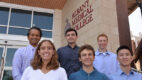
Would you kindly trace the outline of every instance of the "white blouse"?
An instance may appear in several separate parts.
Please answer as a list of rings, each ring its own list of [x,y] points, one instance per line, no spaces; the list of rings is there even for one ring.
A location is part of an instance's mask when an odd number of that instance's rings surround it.
[[[67,80],[67,75],[65,69],[60,67],[59,68],[55,70],[51,70],[47,73],[43,73],[40,69],[35,70],[30,66],[27,68],[26,68],[22,76],[21,80]]]

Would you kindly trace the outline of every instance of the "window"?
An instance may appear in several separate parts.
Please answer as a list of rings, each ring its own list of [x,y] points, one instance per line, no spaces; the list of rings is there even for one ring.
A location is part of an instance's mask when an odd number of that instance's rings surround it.
[[[42,29],[43,37],[52,38],[52,32],[51,29],[52,31],[53,21],[53,14],[45,13],[38,12],[34,12],[33,21],[33,25],[34,25]]]
[[[0,7],[0,33],[6,34],[7,27],[8,21],[9,9],[8,8]]]
[[[10,26],[19,26],[26,27],[30,28],[31,24],[31,14],[32,12],[31,11],[27,11],[15,9],[12,9],[11,14],[10,22]]]
[[[4,70],[3,77],[3,79],[1,80],[13,80],[12,75],[12,70]]]
[[[0,49],[0,67],[1,65],[1,60],[3,52],[3,48],[1,46]]]
[[[43,29],[52,30],[53,22],[53,14],[46,13],[34,12],[33,24]]]
[[[42,31],[43,35],[43,37],[53,38],[52,37],[52,31]]]
[[[14,54],[15,53],[17,49],[15,48],[8,48],[7,50],[6,61],[5,65],[8,66],[12,66],[12,61]]]
[[[7,27],[1,26],[0,27],[0,33],[2,33],[6,34]]]
[[[48,38],[52,38],[53,21],[53,14],[44,12],[33,11],[27,10],[23,9],[25,10],[20,9],[10,8],[0,7],[0,33],[5,34],[20,35],[26,36],[28,31],[32,26],[36,26],[40,28],[41,29],[43,33],[43,37]]]
[[[13,27],[15,28],[11,27],[9,29],[9,34],[20,35],[27,35],[28,29],[21,28],[17,28]]]
[[[8,20],[9,10],[8,8],[0,7],[0,25],[7,25],[8,24]]]

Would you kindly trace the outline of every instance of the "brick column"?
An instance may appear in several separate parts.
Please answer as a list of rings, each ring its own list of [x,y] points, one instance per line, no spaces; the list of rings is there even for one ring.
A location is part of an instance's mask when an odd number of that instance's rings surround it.
[[[116,4],[117,8],[116,6],[117,10],[117,13],[118,25],[119,37],[120,45],[126,45],[130,47],[131,48],[132,48],[131,45],[131,40],[130,31],[128,19],[128,13],[127,0],[116,0]]]

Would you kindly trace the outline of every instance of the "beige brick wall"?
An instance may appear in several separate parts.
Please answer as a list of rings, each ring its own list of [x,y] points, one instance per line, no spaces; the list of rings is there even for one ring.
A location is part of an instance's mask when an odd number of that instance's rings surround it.
[[[116,1],[114,0],[108,0],[110,1],[104,0],[89,0],[89,4],[92,5],[93,10],[94,10],[92,14],[93,14],[93,21],[86,25],[80,29],[78,31],[78,35],[79,33],[77,44],[80,46],[84,44],[91,44],[95,49],[95,51],[98,47],[97,45],[97,41],[96,39],[98,34],[104,33],[108,35],[109,39],[108,50],[113,51],[111,52],[115,52],[117,48],[119,45],[119,38],[118,27],[117,18],[116,5]],[[62,35],[61,39],[62,43],[61,42],[62,46],[63,46],[67,44],[65,39],[64,36],[64,29],[66,24],[65,22],[66,18],[68,18],[70,23],[71,23],[72,19],[72,15],[73,11],[74,11],[82,5],[86,0],[67,0],[67,1],[62,11],[62,16],[63,14],[62,18],[61,37]]]
[[[62,43],[62,33],[61,35],[62,31],[62,27],[61,29],[62,25],[62,11],[57,9],[55,9],[54,15],[53,28],[53,41],[56,47],[56,49],[60,47],[61,47]]]
[[[114,0],[108,0],[110,1],[104,0],[89,0],[89,5],[92,5],[93,11],[92,16],[93,14],[93,21],[88,24],[87,24],[82,28],[78,30],[79,37],[77,43],[80,46],[84,44],[91,44],[95,49],[96,51],[97,47],[98,49],[97,42],[96,38],[98,34],[102,33],[106,33],[108,35],[109,39],[108,51],[109,50],[115,52],[116,48],[119,46],[119,42],[118,25],[117,20],[116,5],[116,1]],[[65,20],[68,18],[70,23],[72,23],[72,13],[83,4],[86,0],[67,0],[63,9],[61,10],[57,9],[53,9],[55,10],[54,17],[53,37],[53,40],[56,46],[56,48],[58,48],[67,44],[67,43],[64,37],[64,29],[66,24]],[[6,0],[5,2],[19,4],[26,5],[24,4],[28,5],[25,0],[25,3],[21,1],[15,0],[15,2],[10,0]],[[33,6],[34,3],[31,3],[30,6]],[[5,0],[1,0],[3,1]],[[39,5],[38,7],[40,7]],[[43,8],[43,5],[42,6]]]
[[[96,39],[98,34],[104,33],[107,34],[109,39],[108,50],[115,52],[117,48],[119,45],[119,40],[118,25],[116,7],[116,0],[89,0],[89,5],[92,5],[93,11],[92,15],[93,19],[93,21],[87,24],[82,28],[78,30],[78,35],[79,33],[77,44],[80,46],[84,44],[91,44],[95,49],[96,50],[98,48]],[[71,24],[72,18],[72,13],[83,4],[86,0],[0,0],[0,2],[3,2],[15,4],[28,6],[35,7],[50,9],[54,9],[54,13],[53,30],[53,41],[56,47],[56,49],[67,44],[67,43],[64,37],[64,29],[66,24],[65,20],[68,18]],[[21,45],[21,41],[23,41],[22,45],[23,44],[25,45],[29,44],[22,39],[26,39],[26,37],[21,36],[17,38],[15,43],[14,39],[15,40],[14,38],[18,36],[13,35],[9,35],[5,37],[2,37],[6,35],[5,34],[1,34],[0,37],[0,43],[5,44],[4,41],[5,40],[9,42],[8,45]],[[125,27],[125,25],[121,22],[119,23],[124,25],[119,25],[122,27]],[[126,16],[124,22],[125,23],[126,21],[126,25],[127,23],[127,21]],[[118,16],[121,17],[121,19],[119,19],[119,21],[123,19],[121,15]],[[44,9],[40,10],[42,11],[46,10]],[[119,0],[119,2],[121,1],[122,3],[122,0]],[[65,2],[66,2],[65,7],[64,4]],[[123,35],[121,39],[124,38]],[[126,43],[128,38],[126,38]],[[40,9],[34,8],[38,10]],[[121,9],[119,5],[119,8]],[[125,15],[125,14],[123,15],[124,17]],[[126,0],[129,1],[131,0]],[[10,5],[5,5],[8,6]],[[9,46],[4,46],[7,47]],[[19,8],[21,8],[20,6]],[[30,9],[32,9],[31,7]],[[123,30],[122,32],[124,32]],[[127,33],[126,35],[128,35]],[[56,4],[57,3],[59,4]],[[64,8],[63,7],[64,5]],[[29,8],[28,9],[29,11]],[[126,13],[127,15],[127,12]]]

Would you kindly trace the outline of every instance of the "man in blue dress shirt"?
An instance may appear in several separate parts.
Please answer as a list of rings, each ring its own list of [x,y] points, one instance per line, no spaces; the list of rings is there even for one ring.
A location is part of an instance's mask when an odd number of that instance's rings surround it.
[[[78,55],[79,53],[79,60],[80,60],[82,64],[82,68],[80,69],[81,70],[71,74],[69,78],[69,80],[109,80],[107,76],[106,78],[106,75],[102,73],[101,73],[96,69],[93,67],[93,63],[95,56],[93,47],[89,45],[84,45],[80,47],[79,51]]]
[[[113,73],[117,71],[119,68],[119,64],[118,63],[116,54],[113,53],[107,50],[108,38],[109,37],[105,34],[100,34],[99,36],[98,34],[97,40],[99,48],[95,53],[95,59],[93,64],[96,69],[101,72],[107,75],[108,76]]]
[[[42,33],[40,29],[36,27],[31,27],[33,28],[29,29],[27,36],[28,39],[30,44],[28,46],[21,48],[20,48],[15,52],[13,60],[12,67],[13,68],[12,71],[12,75],[14,80],[21,80],[21,77],[24,71],[30,64],[30,63],[34,56],[35,51],[39,41],[40,41],[41,37],[42,37]]]
[[[134,71],[131,67],[131,63],[133,59],[133,55],[132,51],[129,47],[125,46],[120,46],[117,50],[117,58],[120,64],[120,69],[115,73],[110,76],[110,79],[113,80],[142,80],[142,74],[139,73]]]
[[[77,31],[74,29],[70,28],[68,29],[67,29],[65,33],[65,37],[68,43],[69,44],[65,46],[58,49],[57,51],[59,58],[59,60],[61,67],[65,68],[66,71],[68,76],[72,73],[78,71],[79,70],[81,65],[78,59],[78,52],[79,48],[76,44],[76,43],[78,36]]]

